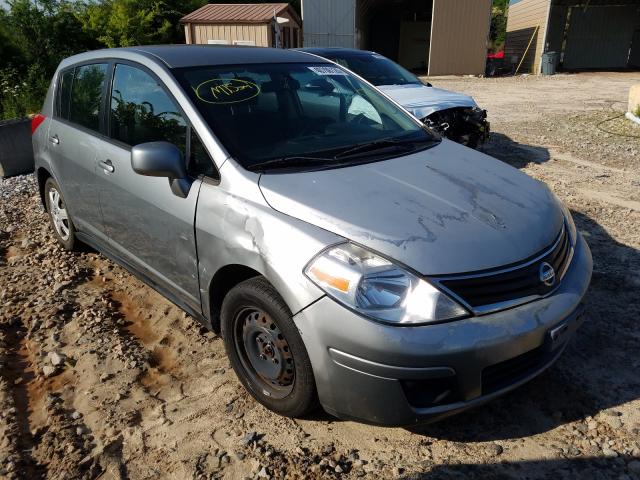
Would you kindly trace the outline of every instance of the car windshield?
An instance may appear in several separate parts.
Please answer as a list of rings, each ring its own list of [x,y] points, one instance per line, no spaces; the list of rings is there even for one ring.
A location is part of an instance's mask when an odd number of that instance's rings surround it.
[[[399,65],[383,56],[375,53],[365,54],[361,53],[356,55],[329,55],[326,57],[345,67],[361,76],[371,83],[376,86],[387,85],[398,85],[417,84],[422,85],[422,82],[413,74]]]
[[[174,74],[215,134],[232,156],[249,170],[261,171],[266,164],[271,168],[340,165],[388,158],[431,146],[440,140],[436,135],[423,128],[405,112],[368,85],[340,67],[324,63],[285,63],[269,64],[195,67],[175,70]]]

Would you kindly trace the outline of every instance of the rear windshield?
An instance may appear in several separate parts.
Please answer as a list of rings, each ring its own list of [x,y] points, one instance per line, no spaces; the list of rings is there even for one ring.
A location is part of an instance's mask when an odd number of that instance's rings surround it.
[[[422,82],[413,74],[399,65],[383,56],[378,54],[336,55],[333,54],[326,57],[356,73],[371,83],[376,86],[417,84],[422,85]]]
[[[333,159],[336,152],[348,150],[355,146],[374,142],[409,138],[418,143],[438,140],[432,133],[424,129],[406,113],[375,90],[340,67],[324,63],[295,63],[199,67],[175,70],[174,74],[223,145],[248,170],[269,160],[295,157],[298,164],[304,160],[299,157],[308,156]]]

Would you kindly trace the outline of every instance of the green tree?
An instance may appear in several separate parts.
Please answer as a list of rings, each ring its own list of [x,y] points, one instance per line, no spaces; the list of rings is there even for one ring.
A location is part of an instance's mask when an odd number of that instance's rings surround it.
[[[11,32],[8,27],[9,19],[9,12],[0,7],[0,70],[4,66],[15,62],[19,56],[19,52],[11,37]]]
[[[503,50],[505,41],[507,20],[507,16],[509,0],[493,0],[492,13],[490,32],[491,48],[495,51]]]
[[[153,44],[184,43],[184,30],[179,22],[180,18],[207,3],[207,0],[100,0],[85,4],[78,16],[83,26],[84,31],[92,36],[105,46],[110,48],[126,46]],[[269,3],[263,0],[217,0],[221,3]],[[299,11],[300,4],[299,0],[293,0],[292,5]]]
[[[179,23],[179,19],[205,3],[201,0],[182,1],[174,0],[104,0],[100,2],[92,3],[85,6],[79,16],[85,32],[95,38],[103,45],[111,48],[115,47],[150,44],[184,43],[184,31]]]
[[[2,12],[0,35],[0,85],[0,118],[9,118],[37,111],[40,109],[51,78],[57,66],[62,59],[76,53],[98,47],[99,43],[85,33],[77,16],[77,3],[64,0],[8,0],[9,10]]]
[[[179,22],[180,18],[205,4],[208,0],[86,0],[86,4],[77,0],[7,0],[8,8],[0,8],[0,119],[23,115],[40,109],[51,78],[57,66],[62,59],[77,53],[98,48],[151,44],[184,43],[184,31]],[[261,0],[222,0],[223,3],[268,3]],[[292,4],[299,13],[301,1],[293,0]]]
[[[83,32],[82,25],[77,17],[78,3],[65,0],[9,0],[10,9],[8,19],[8,23],[14,44],[19,47],[23,61],[26,65],[39,64],[47,71],[55,68],[61,59],[76,53],[98,47],[99,43]]]

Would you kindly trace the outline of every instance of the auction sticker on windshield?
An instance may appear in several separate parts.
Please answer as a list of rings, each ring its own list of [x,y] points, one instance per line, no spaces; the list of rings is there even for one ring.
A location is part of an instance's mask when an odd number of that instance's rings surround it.
[[[201,83],[194,89],[197,97],[204,102],[212,104],[231,104],[244,102],[250,100],[260,94],[260,87],[256,84],[247,80],[233,78],[235,79],[212,79]]]
[[[345,71],[339,68],[330,66],[312,66],[308,69],[319,75],[329,76],[334,75],[340,75],[345,76],[347,75]]]

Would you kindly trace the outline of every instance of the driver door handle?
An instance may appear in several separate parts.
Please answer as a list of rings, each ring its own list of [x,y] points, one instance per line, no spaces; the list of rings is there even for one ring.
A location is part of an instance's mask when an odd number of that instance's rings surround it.
[[[115,167],[110,159],[105,160],[107,161],[99,161],[98,163],[103,170],[107,173],[112,173],[115,171]]]

